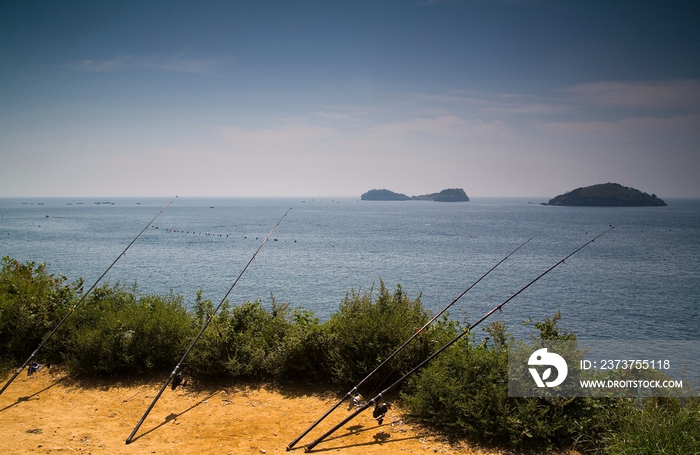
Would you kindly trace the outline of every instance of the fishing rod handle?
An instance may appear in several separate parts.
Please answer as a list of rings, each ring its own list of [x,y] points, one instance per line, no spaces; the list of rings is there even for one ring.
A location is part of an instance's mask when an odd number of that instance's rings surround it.
[[[24,369],[25,365],[24,365],[19,368],[16,371],[13,375],[0,390],[0,395],[5,391],[14,380],[21,372]]]
[[[322,421],[336,409],[348,398],[352,395],[353,392],[357,390],[355,387],[351,392],[349,392],[345,395],[332,407],[323,415],[294,440],[287,445],[286,450],[288,451],[292,449],[299,441],[313,429]]]
[[[321,442],[327,437],[339,429],[351,420],[375,403],[376,400],[382,396],[381,392],[378,396],[370,400],[363,405],[354,412],[348,416],[342,421],[338,424],[329,430],[324,434],[320,437],[305,447],[305,452],[309,452],[317,445]]]
[[[129,436],[126,440],[124,444],[129,444],[132,442],[133,438],[155,405],[158,400],[165,390],[170,382],[177,372],[177,367],[176,367],[161,388],[150,405]]]

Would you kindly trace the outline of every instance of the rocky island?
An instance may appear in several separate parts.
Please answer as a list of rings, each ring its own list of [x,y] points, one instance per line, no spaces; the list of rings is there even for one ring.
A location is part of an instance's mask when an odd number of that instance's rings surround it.
[[[361,195],[361,200],[378,201],[399,201],[410,200],[411,198],[404,194],[398,193],[385,189],[373,189]]]
[[[650,195],[633,188],[626,187],[616,183],[606,183],[579,188],[557,196],[544,205],[567,206],[667,206],[665,202],[654,194]]]
[[[441,202],[468,202],[469,199],[464,190],[460,188],[456,188],[452,189],[446,189],[436,193],[410,197],[404,194],[395,192],[385,189],[373,189],[361,195],[361,200],[374,201],[394,201],[417,200]]]
[[[468,202],[469,199],[464,190],[460,188],[456,188],[452,189],[447,189],[443,190],[438,193],[434,193],[425,195],[418,196],[414,196],[410,199],[415,200],[426,200],[438,202]]]

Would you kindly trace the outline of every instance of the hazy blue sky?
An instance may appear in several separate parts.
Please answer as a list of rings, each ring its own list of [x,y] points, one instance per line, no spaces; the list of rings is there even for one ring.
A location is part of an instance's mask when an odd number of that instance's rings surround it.
[[[391,1],[0,1],[0,196],[356,196],[375,187],[415,195],[461,186],[469,196],[553,196],[581,186],[612,181],[663,197],[700,197],[700,1],[413,0]]]

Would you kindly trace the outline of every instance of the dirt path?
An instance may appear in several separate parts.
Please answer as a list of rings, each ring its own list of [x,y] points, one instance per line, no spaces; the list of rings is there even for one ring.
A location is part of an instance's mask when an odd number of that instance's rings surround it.
[[[130,444],[126,445],[125,440],[152,401],[162,382],[101,382],[79,383],[67,378],[63,372],[56,370],[44,370],[31,377],[21,374],[0,397],[0,452],[4,454],[50,453],[125,454],[282,454],[289,443],[337,401],[336,396],[321,396],[300,388],[247,387],[199,389],[179,388],[175,391],[166,390]],[[404,423],[398,411],[391,408],[382,426],[378,426],[368,410],[316,447],[314,453],[360,454],[427,453],[484,454],[488,452],[451,446],[436,436]],[[310,442],[348,414],[344,405],[301,442],[291,453],[305,453],[302,445]]]

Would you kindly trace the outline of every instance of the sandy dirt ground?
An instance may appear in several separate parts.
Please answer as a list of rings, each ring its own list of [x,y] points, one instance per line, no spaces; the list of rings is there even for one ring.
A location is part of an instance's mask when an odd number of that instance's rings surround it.
[[[255,386],[206,386],[190,385],[172,391],[168,386],[129,445],[125,441],[154,398],[166,377],[151,381],[142,380],[133,382],[97,381],[78,382],[69,378],[60,369],[43,370],[29,378],[24,371],[0,397],[0,454],[57,454],[61,453],[112,454],[283,454],[290,442],[314,422],[337,401],[338,396],[317,394],[309,387],[277,387],[263,384]],[[405,423],[399,410],[391,408],[381,426],[373,418],[370,408],[315,447],[312,453],[369,454],[419,453],[494,454],[464,445],[450,445],[444,437]],[[305,454],[304,447],[349,414],[345,403],[288,453]]]

